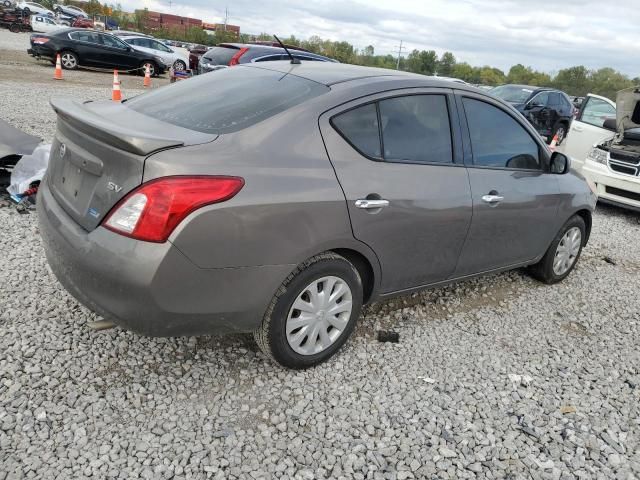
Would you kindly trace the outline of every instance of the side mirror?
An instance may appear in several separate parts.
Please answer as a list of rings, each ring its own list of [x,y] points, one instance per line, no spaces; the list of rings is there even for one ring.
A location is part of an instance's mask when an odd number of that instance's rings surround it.
[[[550,172],[553,174],[560,174],[560,175],[568,173],[570,170],[570,159],[565,155],[557,151],[552,153],[550,160]]]
[[[603,128],[615,132],[617,132],[617,122],[616,118],[607,118],[603,123]]]

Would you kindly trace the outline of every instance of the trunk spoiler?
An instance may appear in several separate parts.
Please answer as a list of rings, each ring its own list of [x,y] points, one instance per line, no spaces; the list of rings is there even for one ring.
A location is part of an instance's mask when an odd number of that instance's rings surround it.
[[[50,102],[52,107],[60,119],[79,131],[96,139],[122,150],[135,154],[145,156],[163,149],[206,143],[215,140],[218,136],[198,132],[160,121],[132,110],[120,103],[110,102],[91,102],[81,103],[68,98],[59,98],[53,97]],[[167,133],[159,137],[158,132]]]

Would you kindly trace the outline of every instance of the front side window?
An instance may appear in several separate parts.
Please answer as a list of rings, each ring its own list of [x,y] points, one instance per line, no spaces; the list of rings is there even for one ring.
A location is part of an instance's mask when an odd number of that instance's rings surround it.
[[[545,106],[549,105],[549,93],[547,92],[541,92],[532,98],[528,103],[533,106]]]
[[[537,170],[541,168],[538,145],[524,128],[512,117],[502,110],[488,103],[470,98],[463,98],[463,103],[470,135],[473,157],[473,163],[477,166]]]
[[[557,106],[559,107],[563,106],[562,97],[560,93],[555,92],[551,92],[550,94],[549,92],[549,105],[553,106]]]
[[[161,43],[157,41],[153,41],[149,40],[151,48],[165,52],[171,52],[171,50],[167,47]]]
[[[585,123],[602,128],[606,119],[616,118],[616,108],[605,101],[594,97],[589,97],[587,102],[582,112],[580,120]]]

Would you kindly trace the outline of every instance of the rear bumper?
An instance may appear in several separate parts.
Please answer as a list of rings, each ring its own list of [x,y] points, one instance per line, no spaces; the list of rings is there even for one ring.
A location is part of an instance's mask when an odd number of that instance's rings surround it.
[[[35,57],[43,57],[51,59],[55,59],[56,54],[54,50],[44,44],[32,44],[31,47],[27,51],[28,54]]]
[[[197,267],[169,242],[161,244],[142,242],[118,235],[100,226],[89,233],[81,228],[58,204],[44,180],[40,188],[37,205],[41,235],[49,265],[60,282],[73,296],[90,309],[126,329],[150,336],[176,336],[251,331],[258,327],[264,313],[276,290],[294,267],[287,265],[237,268],[205,269]]]
[[[640,178],[615,173],[610,170],[608,166],[588,160],[584,162],[583,174],[595,183],[597,187],[598,200],[603,202],[626,207],[636,210],[640,210]]]

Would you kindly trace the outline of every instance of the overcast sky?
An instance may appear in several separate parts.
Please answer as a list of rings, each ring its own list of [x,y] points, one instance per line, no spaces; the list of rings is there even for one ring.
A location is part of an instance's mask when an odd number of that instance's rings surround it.
[[[233,0],[226,3],[215,0],[172,0],[171,7],[168,0],[125,0],[121,2],[125,10],[147,7],[152,10],[194,17],[211,22],[219,22],[223,19],[225,6],[229,8],[229,23],[240,25],[242,33],[267,33],[304,38],[314,35],[335,40],[346,40],[358,48],[373,45],[377,54],[396,53],[401,39],[407,49],[432,49],[437,52],[452,51],[459,61],[466,61],[475,66],[488,64],[506,70],[515,63],[521,63],[552,74],[563,68],[581,64],[591,68],[611,66],[633,77],[640,75],[640,58],[637,47],[640,13],[634,0],[567,0],[556,2],[537,0],[378,0],[367,2],[356,0]]]

